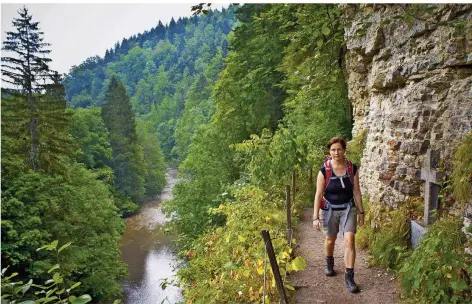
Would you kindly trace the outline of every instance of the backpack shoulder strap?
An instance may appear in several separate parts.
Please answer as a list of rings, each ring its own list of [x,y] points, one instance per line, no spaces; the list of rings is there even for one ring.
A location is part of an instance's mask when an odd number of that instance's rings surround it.
[[[350,160],[346,159],[347,171],[348,174],[352,185],[354,186],[354,175],[353,164]]]
[[[330,181],[331,176],[332,178],[332,173],[331,158],[329,157],[327,157],[324,162],[325,174],[325,190]]]

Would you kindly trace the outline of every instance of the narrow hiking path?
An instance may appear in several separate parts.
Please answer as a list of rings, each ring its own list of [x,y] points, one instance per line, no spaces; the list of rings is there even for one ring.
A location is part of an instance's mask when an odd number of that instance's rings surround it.
[[[307,270],[290,275],[288,279],[296,289],[296,293],[294,299],[296,304],[329,303],[341,303],[345,304],[354,303],[385,304],[398,303],[398,297],[399,293],[395,277],[385,270],[368,266],[368,262],[369,256],[367,252],[358,249],[355,268],[355,280],[359,287],[361,292],[357,294],[350,294],[345,286],[344,275],[345,268],[343,259],[344,253],[344,249],[343,240],[338,236],[334,253],[336,276],[327,278],[324,274],[325,257],[324,250],[324,234],[320,231],[315,230],[312,226],[312,222],[311,218],[313,210],[312,208],[306,208],[295,236],[298,245],[295,249],[297,255],[302,256],[307,262]]]

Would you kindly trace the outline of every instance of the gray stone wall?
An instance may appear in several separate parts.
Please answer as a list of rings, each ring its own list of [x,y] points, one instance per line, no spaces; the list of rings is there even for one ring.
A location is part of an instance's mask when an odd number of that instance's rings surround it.
[[[346,32],[347,48],[345,57],[349,94],[349,98],[353,105],[354,124],[353,137],[364,129],[368,130],[367,140],[361,164],[362,168],[360,178],[363,194],[373,202],[396,206],[410,198],[424,197],[424,183],[420,179],[420,173],[425,161],[425,153],[428,148],[440,150],[442,168],[447,172],[452,168],[451,160],[456,146],[472,128],[472,31],[470,27],[472,20],[472,4],[439,5],[433,14],[424,20],[415,19],[411,25],[392,17],[406,13],[400,5],[374,4],[342,5],[343,15],[354,22]],[[461,34],[456,31],[457,27],[441,25],[441,21],[453,22],[462,18],[468,22],[469,29]]]

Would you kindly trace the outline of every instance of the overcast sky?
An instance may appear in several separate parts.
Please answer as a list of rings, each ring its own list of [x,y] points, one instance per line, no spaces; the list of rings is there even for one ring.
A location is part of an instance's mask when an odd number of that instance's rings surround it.
[[[116,42],[133,35],[149,30],[157,25],[160,19],[164,25],[168,23],[173,16],[176,21],[179,17],[191,16],[191,6],[196,4],[175,3],[171,4],[129,4],[121,3],[89,4],[75,4],[71,3],[59,4],[42,4],[34,3],[26,5],[29,10],[29,14],[33,16],[33,21],[38,21],[40,29],[44,32],[44,42],[51,43],[51,52],[49,56],[52,60],[50,67],[62,73],[68,73],[71,67],[82,63],[86,58],[97,55],[103,57],[106,50],[114,46]],[[17,3],[11,4],[1,3],[1,38],[3,43],[6,36],[5,31],[12,31],[12,19],[18,17],[17,10],[25,5]],[[211,8],[216,9],[229,6],[226,4],[213,4]]]

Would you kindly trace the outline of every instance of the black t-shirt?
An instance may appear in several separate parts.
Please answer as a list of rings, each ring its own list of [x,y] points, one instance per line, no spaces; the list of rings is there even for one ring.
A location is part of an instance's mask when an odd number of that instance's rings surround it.
[[[343,188],[340,179],[334,179],[330,181],[324,192],[324,197],[333,205],[339,204],[343,204],[349,202],[353,197],[353,186],[349,177],[347,175],[342,178],[345,188]],[[357,166],[353,163],[353,173],[355,177],[357,170]],[[326,175],[326,168],[323,166],[320,170],[325,177]],[[332,171],[332,177],[336,176],[333,169]]]

